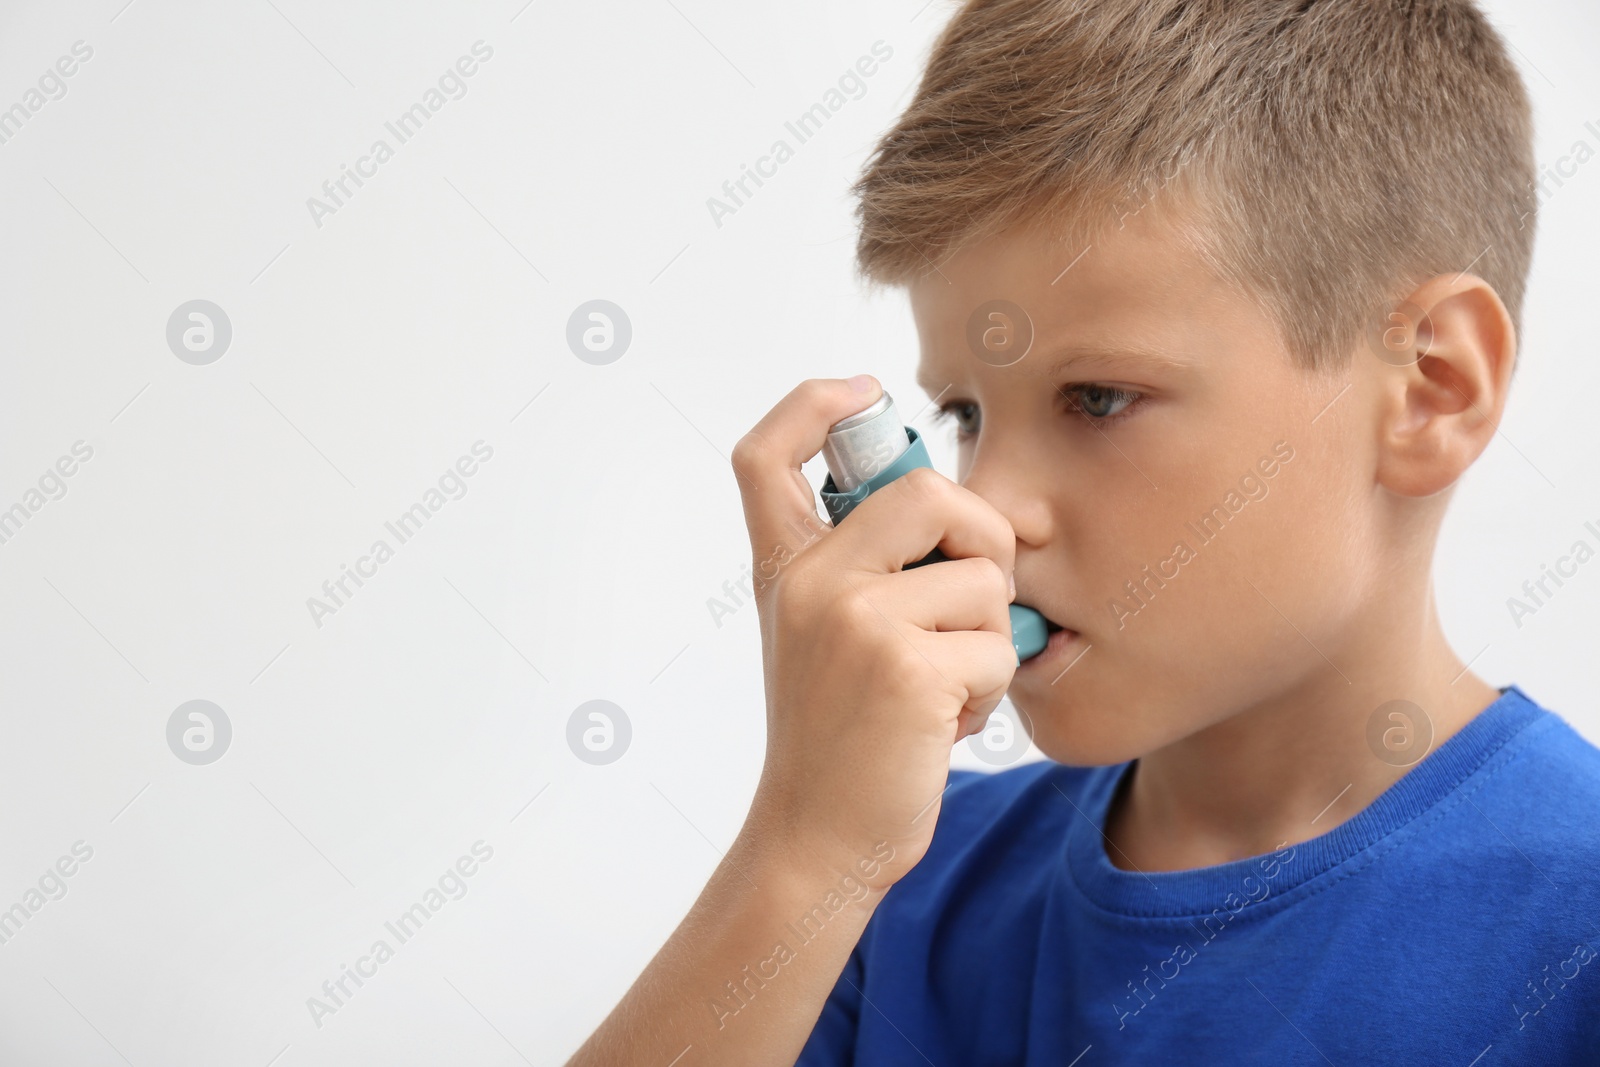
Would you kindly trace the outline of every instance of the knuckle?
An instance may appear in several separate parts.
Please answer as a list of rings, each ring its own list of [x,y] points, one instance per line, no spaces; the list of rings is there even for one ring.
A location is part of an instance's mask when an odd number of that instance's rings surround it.
[[[976,556],[971,558],[970,564],[984,583],[997,583],[1003,586],[1007,585],[1005,574],[999,563],[991,557],[985,556]]]
[[[989,512],[977,527],[986,544],[992,548],[992,559],[1000,573],[999,579],[1003,586],[1006,582],[1005,569],[1014,566],[1016,550],[1016,533],[1010,522],[999,512],[989,507]]]
[[[995,528],[997,537],[1008,552],[1014,554],[1016,538],[1016,531],[1008,519],[997,511],[995,515]]]
[[[864,592],[846,586],[833,604],[832,616],[840,631],[858,638],[865,637],[877,631],[882,625],[882,618]]]
[[[985,637],[985,653],[989,656],[996,672],[1006,677],[1012,675],[1018,666],[1015,644],[1004,634],[988,632]]]
[[[924,692],[929,683],[928,675],[931,669],[928,662],[909,641],[892,636],[881,652],[888,678],[898,684],[897,695],[908,698],[914,697]],[[948,690],[948,680],[936,675],[937,682]]]
[[[895,481],[904,493],[910,494],[918,501],[931,501],[943,494],[950,482],[931,467],[917,467],[907,472]]]
[[[752,429],[737,441],[730,452],[730,461],[733,468],[742,475],[751,475],[763,464],[770,451],[770,447],[764,438]]]
[[[802,381],[795,389],[792,394],[797,403],[808,411],[818,412],[828,405],[829,381],[821,378],[809,378]]]
[[[1010,522],[1005,516],[991,501],[964,485],[952,483],[965,505],[969,506],[976,521],[998,530],[1004,529],[1008,534],[1010,531]]]
[[[998,589],[1003,596],[1009,596],[1009,583],[1004,570],[996,560],[986,556],[972,557],[971,564],[977,577],[985,589]]]
[[[982,557],[958,557],[940,565],[944,570],[940,572],[941,576],[948,575],[947,584],[965,599],[975,594],[986,592],[991,588],[989,576],[983,568]]]

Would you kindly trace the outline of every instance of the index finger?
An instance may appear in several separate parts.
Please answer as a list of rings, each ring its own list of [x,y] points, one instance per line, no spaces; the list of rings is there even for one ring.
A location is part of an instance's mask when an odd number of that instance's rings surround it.
[[[734,446],[730,458],[739,482],[744,512],[754,554],[759,559],[788,541],[793,530],[827,526],[817,515],[813,490],[800,468],[822,450],[831,427],[839,421],[868,407],[882,392],[880,383],[870,375],[858,375],[850,379],[808,379],[789,392]]]

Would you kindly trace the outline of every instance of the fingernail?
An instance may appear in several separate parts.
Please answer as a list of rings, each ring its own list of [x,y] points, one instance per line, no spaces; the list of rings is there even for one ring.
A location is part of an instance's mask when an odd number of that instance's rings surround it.
[[[847,379],[847,380],[854,392],[861,393],[871,392],[876,381],[870,374],[859,374]]]
[[[1011,597],[1014,600],[1017,591],[1015,582],[1014,571],[1008,574],[1008,580]]]

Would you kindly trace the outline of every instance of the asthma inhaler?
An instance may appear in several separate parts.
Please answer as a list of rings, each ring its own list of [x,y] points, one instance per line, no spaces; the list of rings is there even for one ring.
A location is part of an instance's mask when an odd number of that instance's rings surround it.
[[[926,448],[915,428],[901,424],[891,396],[886,391],[869,407],[832,425],[822,451],[829,473],[819,494],[836,526],[866,497],[916,467],[932,467]],[[1038,611],[1014,602],[1009,605],[1012,641],[1020,663],[1045,649],[1048,637],[1046,620]],[[905,565],[906,569],[949,559],[936,546],[926,557]]]

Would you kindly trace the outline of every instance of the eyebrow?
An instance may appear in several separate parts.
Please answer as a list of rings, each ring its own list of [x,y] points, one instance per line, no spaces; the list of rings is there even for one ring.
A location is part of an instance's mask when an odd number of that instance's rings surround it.
[[[1168,351],[1131,347],[1078,347],[1069,346],[1055,350],[1048,358],[1052,360],[1045,373],[1052,378],[1083,363],[1097,363],[1115,367],[1129,367],[1151,370],[1185,370],[1195,366],[1192,359],[1176,357]]]
[[[933,400],[937,400],[942,393],[950,388],[950,382],[945,384],[936,389],[932,383],[938,380],[938,376],[923,370],[919,364],[915,379],[916,384]]]
[[[1054,378],[1082,364],[1091,363],[1114,369],[1124,367],[1149,370],[1182,371],[1195,367],[1194,360],[1174,356],[1169,352],[1146,348],[1110,346],[1106,347],[1069,345],[1053,350],[1040,360],[1049,361],[1043,376]],[[914,380],[930,397],[949,387],[948,382],[937,389],[932,386],[941,377],[919,366]]]

